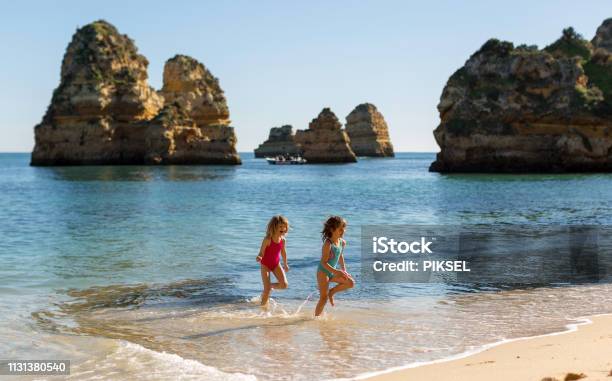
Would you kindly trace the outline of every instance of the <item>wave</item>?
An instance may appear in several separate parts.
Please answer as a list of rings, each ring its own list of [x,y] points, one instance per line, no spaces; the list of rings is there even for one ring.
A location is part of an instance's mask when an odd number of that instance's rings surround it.
[[[256,381],[257,379],[254,375],[239,373],[228,373],[211,366],[205,365],[198,361],[184,358],[176,354],[155,351],[134,343],[118,339],[118,345],[115,351],[109,354],[102,360],[98,358],[89,360],[72,368],[70,379],[86,380],[91,379],[126,379],[166,380],[170,379],[181,380],[238,381]]]

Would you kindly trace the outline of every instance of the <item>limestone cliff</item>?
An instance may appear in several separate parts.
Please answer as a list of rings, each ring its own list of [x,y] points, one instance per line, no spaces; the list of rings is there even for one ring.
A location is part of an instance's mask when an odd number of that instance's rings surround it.
[[[208,126],[213,125],[224,126],[230,124],[229,111],[224,93],[220,86],[218,81],[203,64],[191,57],[183,55],[177,55],[166,62],[163,74],[163,86],[161,93],[167,103],[177,103],[186,110],[199,126]]]
[[[147,84],[147,70],[148,62],[145,57],[139,54],[134,43],[128,36],[120,34],[114,26],[105,21],[101,20],[84,26],[76,31],[64,55],[59,86],[55,89],[49,106],[40,124],[35,127],[35,145],[31,159],[31,165],[137,164],[141,164],[154,153],[147,151],[147,141],[157,139],[150,134],[159,130],[160,120],[168,117],[168,110],[159,115],[164,105],[164,98]],[[219,134],[221,140],[226,139],[231,147],[226,155],[231,158],[222,162],[239,163],[235,150],[235,135],[215,130],[206,134],[208,139],[218,145],[215,137]],[[223,116],[222,125],[227,124],[227,106],[217,114]],[[214,101],[222,92],[217,85],[211,93]],[[200,108],[192,116],[198,121]],[[199,144],[191,149],[207,149]],[[150,162],[165,163],[164,159],[160,161],[150,160]],[[211,128],[206,124],[205,129]],[[220,156],[215,153],[212,157]]]
[[[318,117],[312,120],[307,130],[298,130],[295,139],[298,144],[300,144],[304,158],[310,163],[356,162],[356,157],[350,146],[350,141],[348,136],[342,128],[341,124],[335,114],[328,108],[324,108],[318,116]]]
[[[198,126],[185,109],[176,102],[165,106],[161,112],[152,120],[148,122],[145,137],[146,149],[145,164],[234,164],[239,163],[239,158],[228,153],[228,143],[234,139],[232,128],[202,127]]]
[[[295,136],[291,125],[283,125],[285,126],[271,128],[268,139],[254,150],[255,158],[262,158],[268,156],[287,155],[294,155],[301,154],[301,149],[295,140]]]
[[[351,147],[354,152],[357,156],[384,157],[394,157],[394,152],[390,139],[387,125],[383,116],[378,110],[375,105],[369,103],[365,103],[357,106],[346,118],[346,131],[350,139]]]
[[[165,120],[162,124],[171,129],[174,117],[184,112],[193,122],[198,129],[197,134],[189,134],[189,144],[184,144],[178,152],[168,152],[164,155],[148,155],[160,158],[168,157],[167,161],[173,163],[198,163],[240,164],[240,159],[235,147],[237,141],[233,127],[229,127],[229,111],[223,91],[219,85],[218,80],[198,61],[188,56],[182,55],[177,55],[166,62],[164,69],[162,94],[166,102],[172,109],[162,118],[157,118],[154,124],[159,125],[160,119]],[[182,131],[184,118],[179,116],[176,126]],[[184,132],[176,134],[177,138],[182,136]],[[174,147],[180,147],[177,141]]]
[[[104,21],[98,21],[80,28],[74,35],[68,47],[62,63],[60,84],[53,94],[51,102],[41,123],[35,127],[35,146],[32,156],[32,165],[50,165],[120,163],[127,161],[136,161],[143,156],[143,146],[133,143],[134,136],[142,132],[142,127],[135,131],[131,128],[132,124],[155,117],[162,105],[162,99],[147,83],[147,59],[138,53],[133,41],[126,36],[119,34],[115,27]]]
[[[612,18],[603,23],[592,42],[585,40],[571,28],[565,29],[560,39],[541,50],[534,46],[518,46],[493,39],[488,41],[458,70],[449,79],[443,91],[438,108],[441,122],[433,133],[441,150],[429,170],[441,172],[527,172],[612,171],[612,63],[610,47],[612,43]]]

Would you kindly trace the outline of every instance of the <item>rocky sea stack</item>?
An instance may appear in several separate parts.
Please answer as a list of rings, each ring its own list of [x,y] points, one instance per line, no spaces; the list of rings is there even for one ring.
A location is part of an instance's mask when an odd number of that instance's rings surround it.
[[[35,127],[35,144],[31,161],[31,165],[143,164],[240,164],[240,159],[235,149],[236,139],[233,128],[229,127],[229,113],[225,98],[216,78],[201,64],[188,56],[177,56],[167,62],[164,71],[164,88],[158,93],[147,84],[147,59],[139,54],[133,41],[125,35],[121,35],[114,26],[105,21],[96,21],[77,30],[72,39],[63,58],[60,84],[53,94],[51,102],[41,123]]]
[[[585,40],[571,28],[565,29],[560,39],[543,49],[522,45],[515,47],[512,43],[491,39],[469,58],[465,65],[452,75],[445,86],[438,106],[441,122],[434,132],[436,140],[441,149],[429,170],[440,172],[569,172],[612,171],[612,19],[607,19],[598,29],[592,41]]]
[[[237,141],[233,127],[229,127],[229,111],[223,91],[220,87],[217,79],[198,61],[186,55],[177,55],[167,61],[164,67],[162,95],[166,104],[159,115],[151,122],[147,138],[148,143],[155,140],[162,141],[162,145],[147,144],[148,149],[145,162],[151,164],[239,164],[240,160],[235,147]]]
[[[373,104],[365,103],[357,106],[346,118],[346,131],[349,136],[352,149],[357,156],[376,157],[394,157],[394,152],[390,139],[387,125],[383,116]]]
[[[300,145],[304,158],[310,163],[329,163],[356,162],[356,157],[350,146],[350,142],[349,138],[335,114],[328,108],[324,108],[317,117],[310,122],[308,130],[298,130],[295,137],[296,142]]]
[[[293,132],[293,127],[290,125],[283,125],[285,126],[271,128],[268,139],[257,148],[254,150],[255,158],[263,158],[267,156],[288,155],[294,155],[301,154],[301,150],[299,146],[295,141],[295,135]]]

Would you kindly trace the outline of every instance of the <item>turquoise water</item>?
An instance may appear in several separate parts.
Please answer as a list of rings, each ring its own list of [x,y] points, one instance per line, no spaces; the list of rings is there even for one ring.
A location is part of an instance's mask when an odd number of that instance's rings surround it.
[[[311,319],[316,296],[314,273],[320,253],[320,223],[330,214],[340,214],[348,220],[346,258],[349,271],[359,276],[359,225],[383,223],[445,225],[478,224],[612,224],[612,175],[440,175],[426,171],[435,154],[399,153],[395,159],[365,159],[346,165],[272,166],[243,153],[243,166],[95,167],[29,168],[29,154],[0,154],[0,320],[0,358],[72,358],[74,378],[85,379],[95,373],[114,380],[117,371],[126,378],[137,378],[145,363],[159,379],[174,378],[176,372],[195,379],[323,379],[349,377],[370,371],[448,356],[497,340],[561,329],[568,319],[589,313],[612,312],[608,285],[497,292],[468,292],[441,285],[361,285],[339,297],[339,304],[322,319]],[[272,310],[260,312],[256,300],[262,288],[256,256],[269,216],[285,214],[292,226],[287,238],[289,289],[275,294]],[[582,300],[580,308],[560,308],[569,299]],[[137,365],[124,361],[131,356],[140,359]],[[381,333],[394,333],[381,343]],[[483,326],[468,331],[467,323]]]

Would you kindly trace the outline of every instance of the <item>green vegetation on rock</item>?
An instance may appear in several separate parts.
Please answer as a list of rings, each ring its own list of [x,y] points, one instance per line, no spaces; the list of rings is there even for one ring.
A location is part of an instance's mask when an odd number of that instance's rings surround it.
[[[592,48],[590,42],[586,40],[570,26],[569,28],[564,29],[560,38],[552,44],[546,47],[544,50],[557,57],[566,57],[571,58],[577,56],[581,57],[583,61],[587,61],[591,58],[592,52]]]
[[[478,51],[471,56],[466,65],[457,70],[449,79],[448,85],[463,88],[469,99],[475,102],[480,102],[478,107],[488,107],[487,112],[493,112],[508,96],[516,98],[516,94],[521,94],[522,99],[531,107],[522,107],[541,115],[549,114],[553,103],[569,96],[569,108],[575,111],[582,109],[599,114],[612,114],[612,67],[602,51],[595,52],[592,43],[586,40],[571,27],[564,29],[559,39],[541,50],[535,45],[522,44],[515,47],[511,42],[494,39],[487,40]],[[449,124],[448,128],[458,134],[458,129],[466,125],[465,121]],[[580,74],[579,69],[583,69],[588,81],[586,85]],[[576,83],[568,82],[569,76],[576,77]],[[568,85],[574,87],[573,94],[567,92]],[[579,62],[571,61],[580,58]]]
[[[68,75],[86,68],[89,78],[98,82],[102,82],[116,86],[131,86],[139,80],[138,70],[134,67],[126,65],[118,70],[116,69],[117,63],[134,62],[143,64],[146,68],[147,63],[146,59],[138,54],[137,49],[133,41],[125,35],[121,35],[114,26],[103,20],[99,20],[81,27],[77,30],[68,49],[72,52],[73,63],[68,62],[66,68]]]
[[[497,40],[499,39],[492,38],[487,41],[482,46],[473,56],[481,54],[493,54],[497,56],[504,57],[510,54],[514,50],[514,46],[512,42]]]
[[[610,107],[612,107],[612,67],[603,65],[590,61],[583,65],[584,71],[587,76],[589,80],[589,84],[597,87],[601,92],[603,96],[605,103]]]

